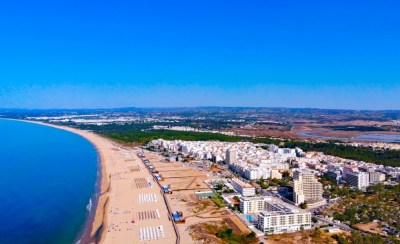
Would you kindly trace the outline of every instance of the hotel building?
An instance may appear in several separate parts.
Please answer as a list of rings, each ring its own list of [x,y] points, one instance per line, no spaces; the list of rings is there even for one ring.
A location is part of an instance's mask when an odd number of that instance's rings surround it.
[[[275,233],[290,232],[299,231],[302,227],[305,229],[311,229],[311,213],[289,204],[284,202],[278,198],[274,197],[241,197],[240,200],[240,210],[245,214],[258,213],[257,227],[264,232],[270,234]]]
[[[327,201],[323,197],[323,190],[322,185],[315,177],[314,173],[309,170],[297,170],[293,172],[293,190],[294,194],[293,197],[293,202],[298,205],[304,202],[310,207],[312,207],[324,204]]]

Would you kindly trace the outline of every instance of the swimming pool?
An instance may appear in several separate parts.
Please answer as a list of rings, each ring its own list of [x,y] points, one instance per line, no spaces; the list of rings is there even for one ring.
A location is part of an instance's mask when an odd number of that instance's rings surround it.
[[[253,216],[248,214],[246,215],[245,216],[246,220],[248,220],[250,222],[254,222],[255,220]]]

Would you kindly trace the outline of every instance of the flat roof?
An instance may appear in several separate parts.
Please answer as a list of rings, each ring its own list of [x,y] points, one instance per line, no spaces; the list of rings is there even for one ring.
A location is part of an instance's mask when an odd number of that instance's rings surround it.
[[[180,220],[180,216],[176,213],[173,213],[172,215],[175,221],[176,219],[176,221],[179,220]]]
[[[234,182],[243,188],[254,188],[253,186],[238,179],[235,178],[230,181]]]
[[[245,200],[264,200],[269,204],[269,208],[271,208],[274,210],[261,211],[260,213],[264,214],[265,215],[276,215],[293,214],[297,214],[310,213],[310,212],[297,207],[288,203],[287,203],[276,197],[268,196],[270,197],[241,197]]]

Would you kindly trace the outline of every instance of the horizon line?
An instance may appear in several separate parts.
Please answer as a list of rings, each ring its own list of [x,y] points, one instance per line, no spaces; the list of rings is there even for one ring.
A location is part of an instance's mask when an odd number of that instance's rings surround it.
[[[0,106],[0,110],[11,110],[11,111],[15,110],[36,111],[40,111],[63,110],[68,110],[72,111],[77,110],[106,110],[139,109],[188,109],[221,108],[239,108],[246,109],[244,108],[255,109],[297,109],[320,110],[331,110],[354,111],[391,111],[400,112],[400,108],[398,109],[364,109],[342,108],[329,108],[307,107],[284,107],[252,106],[215,106],[211,105],[209,106],[165,106],[167,107],[159,106],[147,106],[139,107],[131,106],[125,107],[95,108],[84,108],[86,107],[78,108],[1,108]]]

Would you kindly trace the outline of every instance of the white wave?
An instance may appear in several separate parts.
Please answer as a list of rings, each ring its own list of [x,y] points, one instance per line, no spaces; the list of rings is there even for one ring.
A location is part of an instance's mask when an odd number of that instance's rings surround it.
[[[86,207],[87,211],[89,211],[90,213],[92,206],[92,199],[90,199],[88,205]]]

